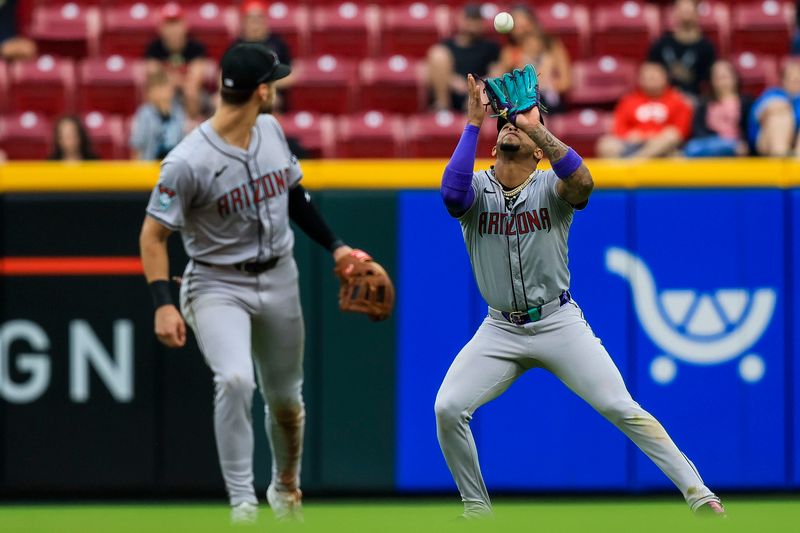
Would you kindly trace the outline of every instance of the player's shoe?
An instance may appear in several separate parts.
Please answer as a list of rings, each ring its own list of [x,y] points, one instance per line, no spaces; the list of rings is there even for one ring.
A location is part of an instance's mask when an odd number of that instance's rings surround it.
[[[696,516],[703,517],[723,518],[727,518],[727,514],[723,505],[719,500],[712,500],[705,503],[699,507],[694,512]]]
[[[258,508],[255,504],[248,502],[243,502],[231,508],[230,520],[232,525],[253,525],[257,523]]]
[[[267,500],[275,516],[278,521],[292,521],[303,522],[302,493],[299,489],[292,491],[278,491],[273,484],[270,484],[267,490]]]

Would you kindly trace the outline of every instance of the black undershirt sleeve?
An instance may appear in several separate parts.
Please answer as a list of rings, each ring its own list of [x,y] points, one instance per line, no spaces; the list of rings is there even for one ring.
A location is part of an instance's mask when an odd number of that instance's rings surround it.
[[[289,217],[301,230],[313,240],[331,252],[344,244],[344,243],[335,236],[316,208],[312,203],[303,186],[298,184],[289,191]]]

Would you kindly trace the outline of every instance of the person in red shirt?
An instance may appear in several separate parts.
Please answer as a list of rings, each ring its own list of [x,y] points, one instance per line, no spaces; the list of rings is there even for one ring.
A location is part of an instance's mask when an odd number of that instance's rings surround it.
[[[615,109],[613,132],[600,138],[597,147],[597,153],[600,157],[613,158],[634,158],[647,159],[672,155],[676,150],[690,135],[693,113],[692,108],[681,93],[669,86],[667,73],[663,66],[657,63],[646,62],[639,69],[639,89],[623,97]]]

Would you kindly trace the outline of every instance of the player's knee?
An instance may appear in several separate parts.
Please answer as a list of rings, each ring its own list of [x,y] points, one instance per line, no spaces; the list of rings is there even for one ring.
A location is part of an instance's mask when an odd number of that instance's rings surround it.
[[[236,373],[219,375],[216,380],[217,388],[220,393],[232,395],[242,395],[240,396],[252,395],[256,385],[253,377]]]
[[[290,398],[292,399],[271,400],[265,409],[269,416],[280,425],[285,426],[293,426],[302,423],[305,418],[305,411],[303,402],[298,398]]]
[[[626,421],[634,420],[640,418],[645,415],[649,416],[635,401],[629,399],[620,401],[612,402],[603,406],[598,409],[603,416],[616,425],[620,425]]]
[[[465,417],[465,411],[462,406],[452,400],[445,395],[440,394],[437,398],[434,407],[435,414],[438,427],[445,428],[457,426]]]

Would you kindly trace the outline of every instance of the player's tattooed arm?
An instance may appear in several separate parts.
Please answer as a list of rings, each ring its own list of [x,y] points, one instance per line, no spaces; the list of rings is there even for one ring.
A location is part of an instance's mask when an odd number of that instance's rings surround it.
[[[576,207],[583,206],[588,200],[594,186],[591,173],[580,157],[541,123],[539,111],[536,107],[530,111],[517,117],[516,126],[524,131],[536,144],[550,161],[560,180],[557,185],[557,191],[560,197]]]

